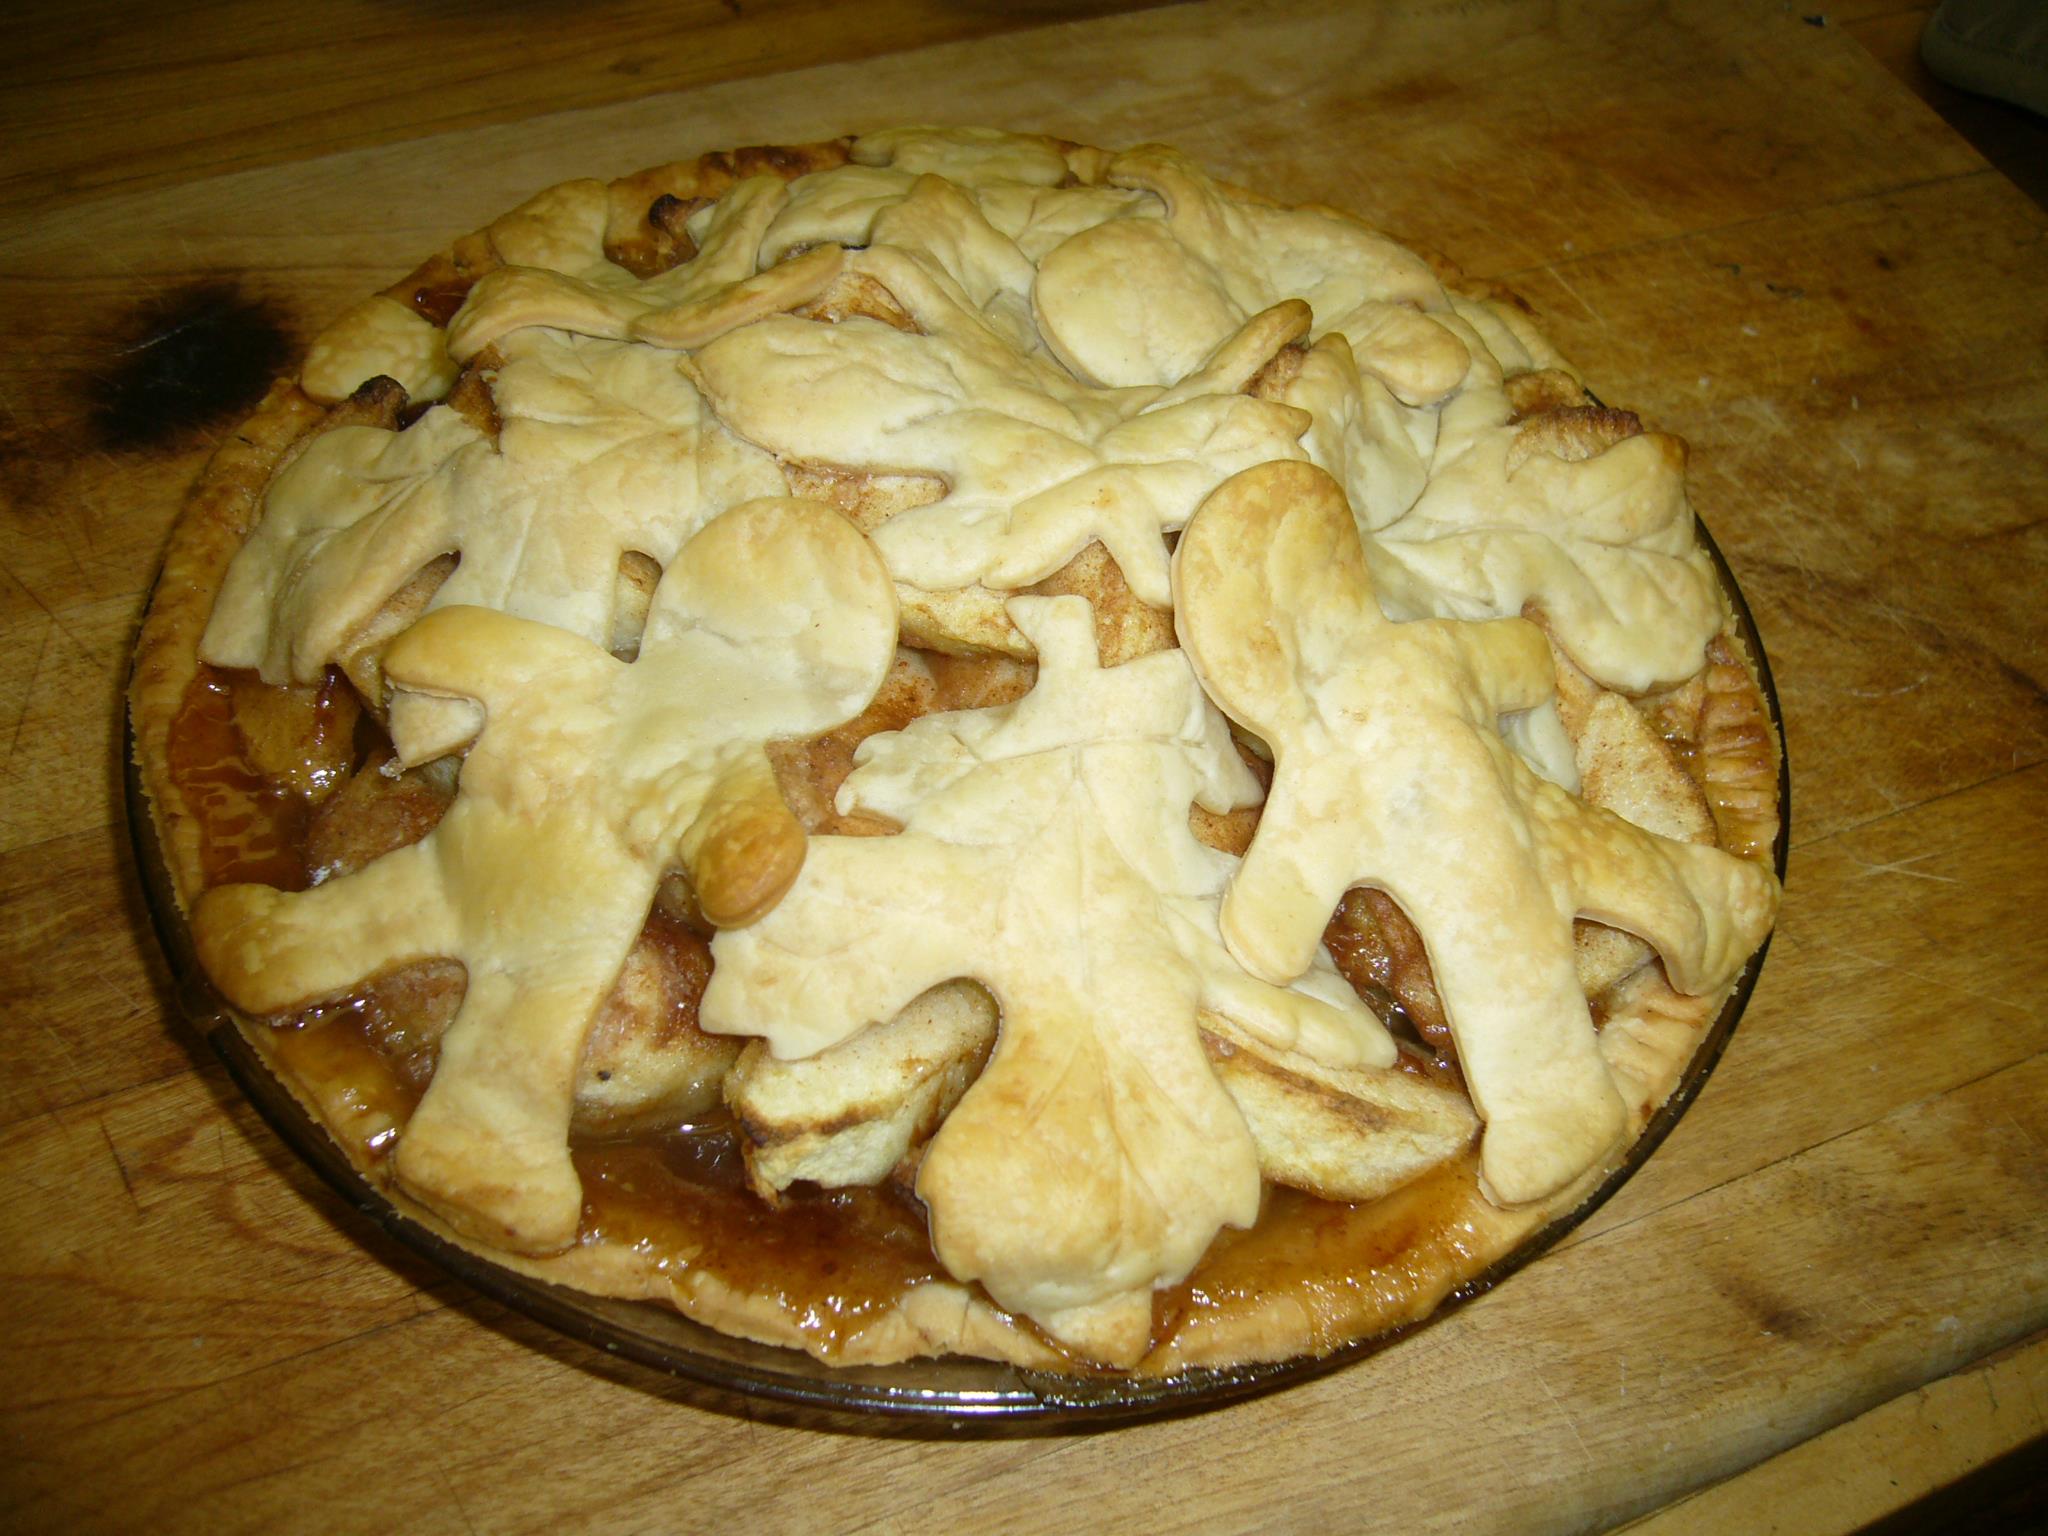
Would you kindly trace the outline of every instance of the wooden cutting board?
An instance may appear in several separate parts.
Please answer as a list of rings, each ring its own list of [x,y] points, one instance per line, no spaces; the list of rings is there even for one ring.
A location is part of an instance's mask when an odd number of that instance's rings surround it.
[[[1664,1507],[1662,1520],[1739,1529],[1811,1460],[1919,1469],[1808,1511],[1798,1528],[1874,1513],[2039,1432],[2048,1297],[2047,1010],[2048,815],[2044,489],[2048,447],[2048,221],[1842,35],[1846,13],[1708,3],[1582,7],[1488,0],[1390,6],[1203,4],[1076,20],[966,5],[597,5],[559,16],[338,0],[303,20],[237,2],[158,22],[110,9],[26,17],[0,114],[0,568],[0,893],[0,1270],[5,1276],[0,1520],[18,1529],[700,1527],[891,1529],[1011,1526],[1589,1531]],[[1647,1169],[1567,1243],[1493,1294],[1360,1367],[1230,1410],[1085,1438],[829,1435],[610,1361],[471,1296],[354,1217],[281,1148],[183,1034],[135,892],[118,798],[121,671],[171,515],[202,457],[310,333],[350,301],[539,187],[743,143],[799,140],[901,120],[1004,123],[1112,145],[1160,138],[1277,197],[1341,203],[1522,291],[1605,398],[1692,442],[1694,494],[1753,604],[1781,686],[1794,779],[1793,860],[1783,924],[1750,1012],[1702,1099]]]

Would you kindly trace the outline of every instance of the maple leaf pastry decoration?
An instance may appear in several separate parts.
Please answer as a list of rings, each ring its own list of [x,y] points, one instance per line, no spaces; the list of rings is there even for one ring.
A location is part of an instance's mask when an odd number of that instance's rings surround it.
[[[847,260],[892,295],[911,323],[905,330],[870,322],[836,326],[783,314],[728,332],[694,354],[694,370],[717,413],[739,435],[784,457],[864,470],[922,471],[944,482],[939,499],[895,513],[874,534],[893,575],[918,589],[1021,588],[1057,571],[1094,539],[1105,545],[1138,599],[1163,609],[1171,601],[1163,533],[1179,528],[1205,493],[1235,470],[1276,458],[1298,457],[1307,413],[1244,393],[1245,384],[1310,326],[1310,308],[1298,299],[1276,302],[1213,340],[1170,385],[1096,388],[1045,353],[1020,310],[1036,274],[961,189],[928,175],[873,220],[869,246]]]
[[[874,694],[895,653],[894,592],[869,543],[834,510],[780,497],[748,502],[717,517],[686,544],[657,587],[638,658],[629,664],[570,632],[474,606],[430,612],[390,646],[385,673],[399,689],[479,703],[485,724],[463,763],[455,804],[424,839],[302,893],[240,883],[207,890],[193,911],[193,931],[204,966],[233,1004],[260,1016],[286,1013],[412,961],[441,956],[464,964],[468,984],[429,1088],[405,1129],[393,1162],[399,1184],[456,1228],[517,1252],[548,1253],[576,1238],[582,1198],[567,1144],[577,1066],[593,1016],[612,989],[665,871],[683,869],[713,923],[751,923],[782,896],[804,860],[805,836],[778,791],[763,743],[820,732],[856,714]]]
[[[1213,700],[1272,747],[1276,774],[1259,827],[1222,903],[1221,933],[1250,973],[1281,985],[1307,967],[1337,899],[1356,884],[1384,888],[1420,931],[1483,1131],[1481,1173],[1489,1196],[1510,1205],[1551,1196],[1600,1162],[1625,1132],[1628,1116],[1603,1058],[1573,960],[1572,919],[1582,915],[1639,935],[1657,949],[1673,987],[1694,995],[1717,988],[1739,970],[1772,924],[1779,888],[1768,870],[1715,848],[1663,838],[1583,802],[1534,773],[1503,741],[1499,720],[1550,700],[1556,676],[1544,634],[1525,619],[1390,622],[1380,611],[1351,513],[1339,485],[1317,467],[1275,463],[1242,473],[1211,495],[1183,534],[1174,561],[1177,622],[1188,657]]]
[[[745,286],[763,225],[788,194],[780,180],[753,177],[722,202],[697,257],[644,284],[603,259],[590,183],[571,183],[498,236],[508,255],[573,269],[512,264],[487,274],[460,313],[448,345],[460,362],[496,347],[488,376],[491,422],[442,402],[405,427],[347,424],[314,438],[268,489],[264,517],[229,569],[202,644],[214,664],[258,669],[268,682],[315,683],[375,622],[384,606],[437,557],[460,557],[424,606],[483,605],[604,642],[614,629],[616,576],[623,553],[638,552],[664,568],[695,530],[729,506],[789,489],[773,459],[725,430],[670,352],[634,344],[625,314],[681,310],[698,316],[702,335],[752,316],[764,296]],[[411,693],[394,699],[390,729],[401,759],[418,763],[446,753],[476,732],[475,709],[466,702]],[[808,280],[777,267],[766,303],[800,302]],[[568,228],[542,239],[551,222]]]

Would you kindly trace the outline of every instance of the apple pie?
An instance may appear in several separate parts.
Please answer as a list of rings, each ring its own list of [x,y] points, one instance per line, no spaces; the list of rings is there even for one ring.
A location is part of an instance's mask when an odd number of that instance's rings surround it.
[[[671,1306],[714,1328],[852,1365],[953,1353],[1056,1371],[1148,1374],[1320,1354],[1412,1321],[1600,1187],[1671,1092],[1775,917],[1779,742],[1686,496],[1684,443],[1596,400],[1515,299],[1330,208],[1279,206],[1155,145],[1116,153],[1037,136],[914,128],[790,148],[742,150],[547,190],[342,315],[213,458],[176,528],[136,661],[131,704],[140,779],[199,961],[255,1048],[367,1180],[416,1220],[526,1276]]]

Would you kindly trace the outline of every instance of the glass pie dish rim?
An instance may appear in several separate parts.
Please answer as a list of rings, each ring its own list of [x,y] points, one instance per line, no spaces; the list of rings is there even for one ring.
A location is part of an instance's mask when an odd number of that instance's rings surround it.
[[[263,1059],[244,1031],[263,1026],[240,1020],[215,992],[196,962],[140,783],[131,718],[124,762],[124,795],[130,839],[154,936],[174,978],[178,1011],[219,1058],[241,1093],[284,1143],[350,1205],[403,1245],[481,1294],[585,1345],[716,1391],[870,1423],[911,1420],[955,1426],[1104,1426],[1218,1406],[1312,1379],[1356,1362],[1430,1325],[1539,1257],[1589,1218],[1652,1156],[1698,1095],[1724,1051],[1755,987],[1771,943],[1769,935],[1747,962],[1668,1097],[1592,1196],[1453,1289],[1425,1318],[1319,1355],[1149,1377],[1048,1374],[988,1361],[939,1356],[880,1366],[832,1366],[795,1349],[722,1334],[656,1301],[626,1301],[576,1291],[522,1275],[458,1245],[406,1216],[356,1170],[340,1147]],[[1694,526],[1714,567],[1762,693],[1779,747],[1779,821],[1772,862],[1781,883],[1786,875],[1790,824],[1790,775],[1778,695],[1753,616],[1721,550],[1698,518]]]

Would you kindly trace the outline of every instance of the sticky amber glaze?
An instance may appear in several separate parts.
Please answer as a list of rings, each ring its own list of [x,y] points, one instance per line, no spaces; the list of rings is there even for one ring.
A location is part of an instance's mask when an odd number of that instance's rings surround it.
[[[931,1252],[922,1210],[893,1186],[835,1191],[800,1189],[772,1208],[747,1190],[737,1134],[728,1121],[666,1134],[584,1141],[572,1149],[584,1196],[580,1245],[616,1245],[639,1256],[652,1272],[671,1278],[691,1269],[774,1305],[829,1356],[912,1286],[942,1273]],[[422,1089],[374,1041],[379,1021],[372,1005],[359,997],[314,1009],[268,1032],[263,1049],[276,1068],[318,1103],[322,1118],[355,1165],[381,1179],[398,1133],[416,1105]]]
[[[235,720],[232,675],[202,663],[169,729],[167,753],[170,774],[199,828],[202,866],[208,886],[247,881],[295,891],[308,884],[303,849],[310,809],[305,797],[263,775],[253,763]]]
[[[1221,1231],[1194,1272],[1181,1284],[1161,1292],[1155,1303],[1155,1346],[1165,1346],[1282,1299],[1306,1325],[1311,1353],[1321,1354],[1427,1314],[1457,1281],[1479,1268],[1491,1251],[1485,1236],[1472,1228],[1477,1158],[1468,1152],[1377,1201],[1360,1204],[1326,1201],[1299,1191],[1269,1186],[1258,1223],[1250,1229]]]
[[[590,1144],[574,1149],[585,1200],[581,1242],[616,1242],[650,1257],[664,1275],[691,1268],[777,1309],[829,1357],[872,1320],[886,1315],[909,1287],[943,1274],[932,1254],[922,1210],[890,1185],[830,1191],[804,1190],[786,1195],[780,1208],[772,1208],[745,1189],[735,1134],[727,1127],[662,1138]]]
[[[797,1191],[774,1209],[747,1191],[735,1129],[724,1123],[672,1134],[584,1141],[573,1149],[585,1196],[581,1242],[619,1244],[642,1255],[658,1273],[696,1270],[757,1298],[771,1300],[828,1354],[914,1285],[938,1275],[921,1208],[894,1186],[840,1191]],[[172,726],[169,757],[174,783],[199,825],[207,884],[251,881],[297,891],[309,884],[309,832],[317,819],[307,797],[281,775],[263,773],[238,721],[235,702],[253,679],[202,666]],[[390,987],[379,981],[350,996],[314,1006],[266,1031],[265,1057],[319,1107],[320,1116],[356,1166],[381,1177],[389,1154],[424,1091],[426,1076],[394,1041],[409,1038],[406,1020],[394,1016]],[[316,733],[342,713],[316,709]],[[402,840],[416,840],[433,823],[429,816]],[[871,721],[860,735],[906,721]],[[834,742],[840,756],[850,757],[851,744]],[[308,751],[329,756],[325,741]],[[658,913],[650,926],[667,931]]]
[[[584,1196],[580,1245],[617,1245],[667,1279],[695,1270],[776,1309],[828,1360],[914,1285],[942,1276],[920,1207],[895,1184],[828,1192],[799,1185],[775,1208],[750,1194],[735,1128],[722,1122],[665,1135],[585,1141],[572,1149]],[[1222,1232],[1191,1277],[1159,1294],[1154,1307],[1154,1348],[1164,1351],[1282,1298],[1305,1321],[1318,1354],[1425,1314],[1485,1256],[1486,1238],[1470,1229],[1475,1166],[1468,1156],[1381,1200],[1365,1204],[1335,1203],[1283,1188],[1269,1188],[1257,1226]],[[419,1090],[373,1042],[371,1009],[352,1000],[310,1011],[267,1036],[267,1053],[278,1069],[310,1092],[352,1161],[380,1178],[399,1130],[418,1101]]]

